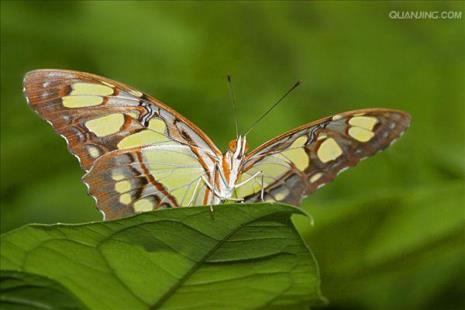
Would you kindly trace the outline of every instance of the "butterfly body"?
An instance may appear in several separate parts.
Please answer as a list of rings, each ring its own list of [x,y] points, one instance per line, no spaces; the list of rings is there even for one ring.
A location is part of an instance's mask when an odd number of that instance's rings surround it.
[[[242,183],[238,183],[238,181],[244,161],[245,155],[247,148],[246,137],[239,135],[237,139],[231,141],[229,144],[228,150],[224,153],[220,160],[216,165],[213,173],[214,177],[214,184],[209,184],[205,181],[210,190],[212,190],[215,197],[211,203],[216,204],[231,200],[238,201],[242,201],[242,199],[238,197],[233,197],[236,188],[241,186],[253,180],[253,178]]]
[[[261,202],[283,202],[299,206],[302,199],[330,181],[347,168],[355,165],[361,160],[386,148],[402,134],[410,124],[410,116],[402,111],[376,108],[346,112],[327,117],[291,130],[263,144],[248,154],[246,136],[238,136],[230,143],[226,152],[222,153],[200,129],[187,119],[157,99],[118,82],[94,74],[65,70],[36,70],[26,74],[24,81],[24,93],[31,108],[52,125],[56,132],[66,139],[70,152],[76,156],[86,173],[82,179],[106,219],[112,219],[157,209],[219,204],[228,201]]]

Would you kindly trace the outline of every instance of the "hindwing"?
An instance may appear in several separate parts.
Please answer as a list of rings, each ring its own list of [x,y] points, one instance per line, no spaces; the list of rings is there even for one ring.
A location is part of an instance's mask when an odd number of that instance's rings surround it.
[[[208,204],[213,197],[202,179],[208,179],[208,173],[199,161],[196,155],[188,146],[174,142],[141,147],[131,150],[118,150],[96,161],[93,167],[83,178],[83,182],[89,186],[89,192],[95,199],[100,210],[105,214],[107,219],[124,217],[133,214],[157,209]]]

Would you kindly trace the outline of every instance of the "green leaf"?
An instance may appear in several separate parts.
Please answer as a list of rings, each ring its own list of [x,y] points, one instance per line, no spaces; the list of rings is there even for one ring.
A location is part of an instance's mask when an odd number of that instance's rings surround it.
[[[8,271],[0,271],[0,303],[3,309],[65,309],[69,310],[76,309],[85,309],[84,305],[64,287],[52,280],[39,276],[22,272]]]
[[[294,228],[290,220],[290,215],[303,212],[291,206],[261,204],[216,206],[212,214],[208,208],[189,208],[165,210],[143,214],[122,220],[76,225],[29,225],[1,236],[1,269],[27,272],[48,277],[61,284],[91,309],[148,309],[152,308],[175,309],[205,309],[220,308],[237,309],[290,307],[302,308],[321,303],[323,299],[320,292],[318,268],[311,253]]]

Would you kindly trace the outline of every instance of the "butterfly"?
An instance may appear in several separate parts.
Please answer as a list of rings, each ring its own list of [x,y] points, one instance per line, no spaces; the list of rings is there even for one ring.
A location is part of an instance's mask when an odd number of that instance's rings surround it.
[[[207,205],[211,206],[229,201],[254,202],[280,202],[298,206],[305,197],[334,179],[339,173],[392,144],[410,126],[410,115],[402,111],[381,108],[357,110],[329,116],[291,130],[265,143],[249,153],[245,135],[239,135],[229,143],[226,152],[222,153],[205,133],[186,118],[157,99],[121,83],[94,74],[65,70],[36,70],[26,73],[24,80],[24,93],[28,103],[35,112],[53,126],[54,130],[66,140],[69,150],[79,161],[86,174],[81,178],[105,219],[114,219],[157,209]]]

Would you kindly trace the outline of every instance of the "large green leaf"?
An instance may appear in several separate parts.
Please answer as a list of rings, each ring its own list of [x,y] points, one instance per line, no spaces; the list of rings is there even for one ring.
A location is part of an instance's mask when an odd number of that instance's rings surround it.
[[[208,208],[190,208],[152,212],[121,220],[77,225],[29,225],[3,235],[1,239],[1,268],[5,270],[22,271],[44,276],[56,281],[65,287],[91,309],[146,309],[150,308],[179,309],[206,309],[215,308],[244,309],[285,307],[304,308],[321,302],[318,268],[311,253],[294,228],[290,220],[292,213],[302,213],[299,209],[281,205],[240,205],[217,206],[212,214]]]

